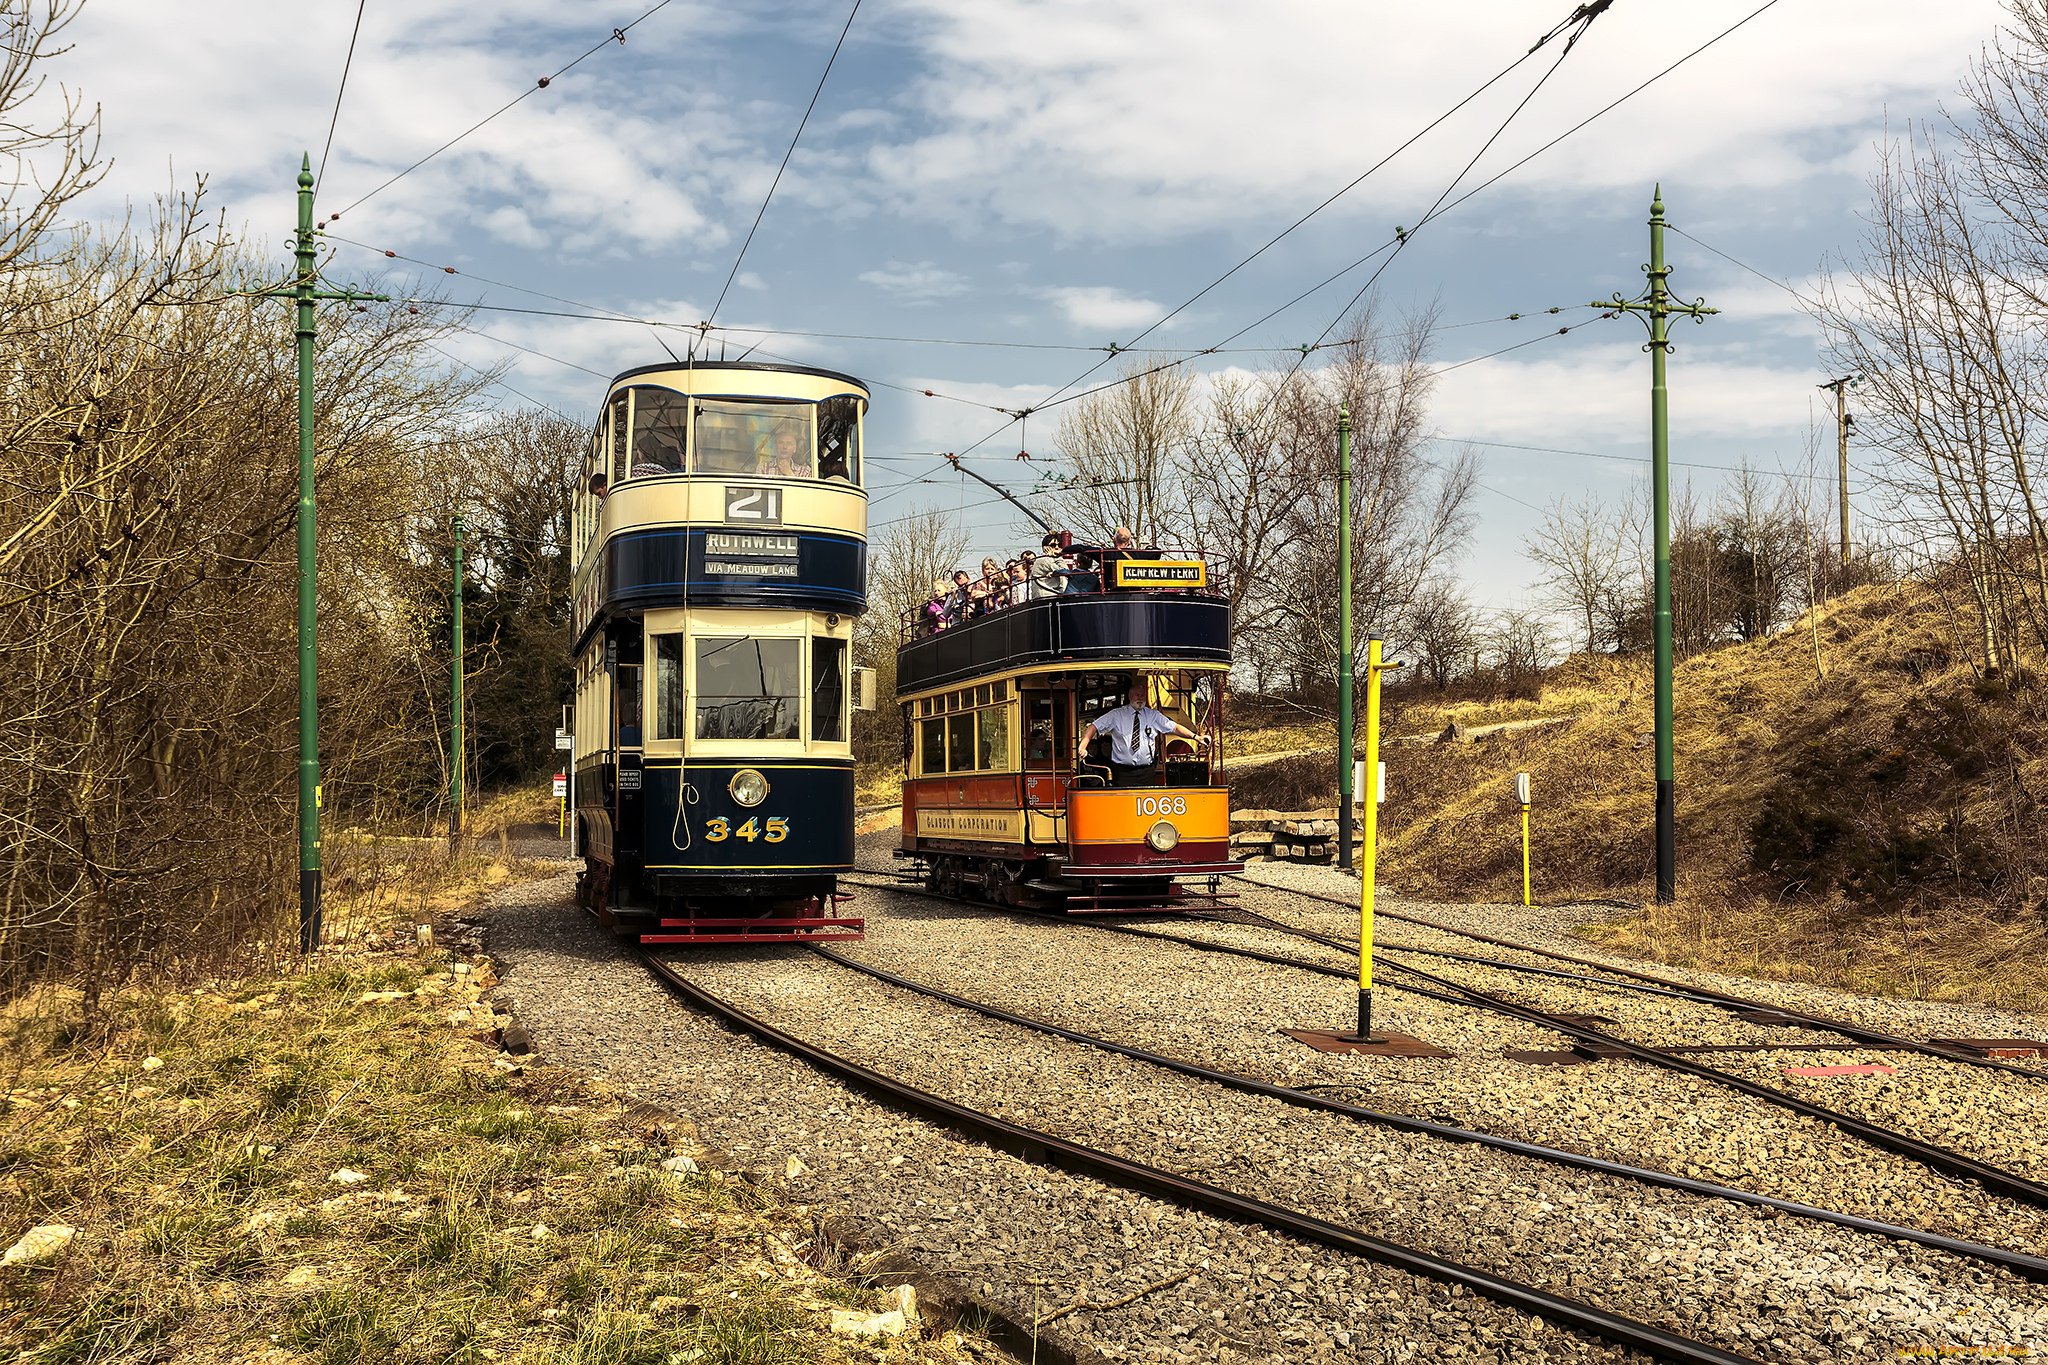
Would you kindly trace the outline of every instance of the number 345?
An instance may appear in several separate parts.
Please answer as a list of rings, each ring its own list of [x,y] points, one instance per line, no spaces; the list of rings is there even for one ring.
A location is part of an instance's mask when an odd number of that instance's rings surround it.
[[[708,820],[707,841],[716,842],[732,837],[751,842],[761,837],[770,843],[781,842],[789,835],[789,821],[783,817],[771,817],[762,824],[754,818],[750,818],[734,830],[725,818],[719,817]]]

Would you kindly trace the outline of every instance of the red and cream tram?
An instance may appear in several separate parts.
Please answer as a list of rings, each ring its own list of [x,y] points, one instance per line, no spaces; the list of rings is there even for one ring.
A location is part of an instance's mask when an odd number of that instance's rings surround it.
[[[1243,868],[1230,858],[1229,795],[1220,763],[1224,694],[1231,662],[1228,603],[1208,589],[1207,567],[1197,558],[1149,558],[1101,576],[1069,577],[1089,590],[1024,601],[934,630],[922,615],[906,620],[897,659],[897,699],[906,728],[900,857],[914,861],[933,890],[950,895],[980,895],[999,904],[1080,913],[1117,913],[1218,903],[1220,878]],[[1112,763],[1112,736],[1095,733],[1095,722],[1128,705],[1135,688],[1138,701],[1174,727],[1155,736],[1144,764]]]

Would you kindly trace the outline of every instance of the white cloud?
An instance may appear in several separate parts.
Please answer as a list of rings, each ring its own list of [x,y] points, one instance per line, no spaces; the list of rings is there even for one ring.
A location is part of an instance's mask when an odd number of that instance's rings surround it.
[[[1242,222],[1250,208],[1265,222],[1276,202],[1304,208],[1380,158],[1520,54],[1559,15],[1519,0],[1475,0],[1452,14],[1438,6],[1332,6],[1319,0],[1274,0],[1250,10],[1236,0],[1188,0],[1165,9],[1147,0],[906,0],[929,70],[912,90],[928,119],[915,135],[870,151],[874,172],[924,208],[970,222],[993,215],[1081,238],[1133,241]],[[2004,15],[1996,0],[1963,0],[1933,8],[1912,0],[1807,0],[1771,10],[1516,174],[1509,183],[1558,195],[1665,179],[1743,193],[1859,166],[1888,101],[1928,110]],[[1689,5],[1622,4],[1603,16],[1465,183],[1474,185],[1597,110],[1751,11],[1753,0],[1701,0]],[[1558,48],[1553,45],[1404,154],[1336,211],[1394,220],[1434,195],[1531,87]]]
[[[753,271],[742,271],[737,276],[735,282],[741,288],[757,291],[764,290],[768,287],[766,282],[760,275]]]
[[[928,260],[912,264],[890,261],[885,269],[864,271],[858,275],[859,280],[910,301],[927,301],[957,296],[967,291],[968,283],[966,276],[938,267]]]
[[[1115,329],[1137,327],[1154,322],[1166,312],[1164,306],[1149,299],[1133,297],[1111,286],[1068,286],[1048,288],[1041,291],[1043,296],[1058,304],[1071,324],[1084,329]]]

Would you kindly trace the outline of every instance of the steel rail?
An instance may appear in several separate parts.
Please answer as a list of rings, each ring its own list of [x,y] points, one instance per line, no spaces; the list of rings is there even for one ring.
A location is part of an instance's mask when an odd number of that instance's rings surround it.
[[[1456,995],[1419,992],[1451,1003],[1486,1009],[1635,1059],[1715,1083],[1831,1125],[1873,1144],[1958,1178],[1976,1181],[1988,1190],[2040,1207],[2048,1207],[2048,1185],[1922,1140],[1657,1048],[1629,1041],[1490,994],[1408,964],[1385,961],[1381,966],[1413,977]],[[1341,951],[1357,951],[1339,941],[1300,927],[1269,920],[1274,928]],[[1350,971],[1296,961],[1295,965],[1349,979]],[[1219,946],[1220,951],[1233,952],[1237,949]]]
[[[1832,1030],[1850,1038],[1892,1050],[1908,1051],[1974,1066],[2011,1073],[2037,1080],[2048,1080],[2047,1072],[1893,1035],[1829,1017],[1669,979],[1393,911],[1375,909],[1376,917],[1396,920],[1507,949],[1521,951],[1697,996],[1722,1006],[1771,1011],[1804,1026]],[[1317,893],[1273,886],[1240,878],[1262,889],[1355,910],[1356,903]],[[1527,965],[1481,959],[1506,970],[1535,970]],[[1355,954],[1356,942],[1342,949]]]
[[[811,948],[816,955],[899,988],[1001,1021],[1251,1094],[1399,1130],[1483,1146],[1552,1163],[1701,1196],[1742,1203],[1890,1239],[1905,1241],[2007,1268],[2035,1282],[2048,1282],[2048,1261],[2021,1253],[1741,1190],[1512,1139],[1361,1107],[1156,1053],[1019,1014],[911,979],[822,947]]]
[[[1751,1358],[1516,1281],[1391,1242],[1356,1228],[1334,1223],[1018,1125],[909,1085],[792,1035],[709,992],[651,953],[639,957],[654,974],[692,1004],[895,1107],[925,1117],[1015,1155],[1233,1221],[1263,1225],[1303,1240],[1385,1264],[1414,1275],[1465,1286],[1524,1313],[1540,1316],[1664,1360],[1703,1365],[1756,1365]]]

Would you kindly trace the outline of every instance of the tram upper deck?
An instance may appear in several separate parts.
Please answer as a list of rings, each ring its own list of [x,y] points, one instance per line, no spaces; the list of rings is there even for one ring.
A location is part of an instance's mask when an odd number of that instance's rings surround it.
[[[806,608],[857,615],[865,610],[866,494],[862,486],[862,425],[870,394],[860,381],[836,372],[788,365],[702,361],[635,368],[614,378],[583,460],[574,506],[575,569],[573,647],[580,650],[601,622],[615,613],[662,605]]]

